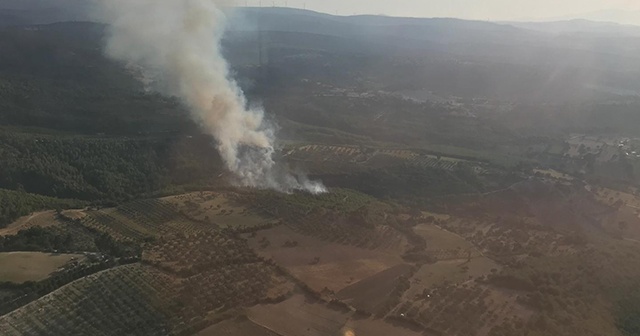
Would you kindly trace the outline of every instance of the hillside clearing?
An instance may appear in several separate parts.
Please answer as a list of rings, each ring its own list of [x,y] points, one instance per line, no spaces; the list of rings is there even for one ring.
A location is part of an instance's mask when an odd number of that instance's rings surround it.
[[[34,227],[47,227],[56,225],[60,223],[56,216],[56,212],[53,210],[46,211],[36,212],[30,215],[22,217],[6,227],[0,229],[0,236],[6,236],[13,235],[17,234],[20,230],[25,230]]]

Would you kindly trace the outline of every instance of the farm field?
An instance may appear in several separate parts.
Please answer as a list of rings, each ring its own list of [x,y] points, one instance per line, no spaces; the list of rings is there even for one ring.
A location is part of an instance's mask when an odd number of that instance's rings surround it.
[[[0,253],[0,282],[11,282],[19,284],[28,281],[38,281],[49,277],[49,275],[73,260],[80,262],[84,259],[84,255],[64,254],[55,254],[36,252],[8,252],[4,253]]]
[[[280,335],[266,328],[256,324],[245,317],[243,318],[238,318],[221,322],[207,328],[197,333],[195,336],[218,336],[222,335],[229,336],[280,336]]]
[[[402,290],[397,293],[393,293],[399,288],[403,286],[402,282],[407,282],[414,270],[413,265],[401,264],[378,273],[351,285],[343,289],[336,293],[336,297],[346,303],[362,311],[383,316],[390,307],[387,305],[393,306],[394,302],[392,301],[396,295],[400,295]]]
[[[467,285],[444,285],[428,291],[414,297],[404,297],[399,305],[391,312],[391,316],[420,326],[436,335],[450,335],[454,336],[475,335],[491,335],[492,328],[513,321],[526,320],[532,316],[532,311],[518,302],[518,292],[510,291],[471,283]]]
[[[339,310],[331,310],[321,303],[309,301],[302,295],[297,295],[285,301],[274,305],[259,305],[248,309],[247,314],[250,320],[257,324],[284,336],[312,335],[323,336],[328,336],[339,335],[350,316]]]
[[[322,291],[325,287],[333,291],[338,291],[349,285],[386,269],[402,263],[399,252],[392,253],[384,250],[377,251],[322,241],[316,238],[296,233],[284,226],[279,226],[274,228],[257,232],[255,236],[249,239],[249,246],[261,256],[265,258],[270,258],[315,290]]]
[[[322,303],[309,300],[299,295],[274,305],[259,305],[248,309],[247,315],[250,320],[283,336],[311,335],[318,336],[353,335],[380,336],[396,335],[417,336],[423,334],[404,328],[395,327],[380,320],[354,318],[351,312],[332,308]]]
[[[453,170],[461,163],[474,163],[466,160],[443,156],[424,154],[408,149],[388,149],[368,148],[364,149],[357,147],[320,145],[316,144],[314,145],[306,145],[289,150],[285,155],[295,160],[312,161],[324,161],[347,162],[354,164],[366,164],[374,166],[382,166],[392,164],[396,161],[400,160],[402,162],[425,168],[437,168],[447,170]]]
[[[384,336],[392,335],[421,336],[425,336],[424,332],[413,330],[407,327],[400,326],[396,326],[379,319],[358,319],[354,318],[349,321],[343,329],[343,334],[346,336],[350,336],[349,332],[352,332],[355,336],[359,335]],[[430,335],[427,332],[426,335]]]
[[[107,270],[81,278],[0,318],[0,330],[8,335],[44,335],[48,325],[55,323],[61,328],[111,335],[103,322],[91,322],[89,315],[113,314],[120,331],[139,325],[133,334],[210,335],[218,334],[271,336],[280,335],[396,335],[491,335],[495,328],[529,320],[535,314],[525,303],[531,296],[527,289],[509,287],[511,279],[501,280],[500,275],[536,251],[547,251],[550,257],[570,256],[577,252],[549,222],[556,213],[543,213],[547,203],[558,202],[567,194],[556,193],[551,200],[538,200],[538,191],[553,187],[542,182],[525,184],[456,204],[453,209],[413,210],[387,204],[348,190],[339,190],[327,195],[274,195],[252,191],[196,193],[174,196],[182,202],[162,200],[139,200],[111,208],[65,211],[66,220],[49,229],[60,233],[90,230],[107,233],[117,241],[141,245],[140,262]],[[249,225],[226,226],[206,219],[221,215],[222,208],[249,220]],[[59,301],[70,308],[57,314],[38,310]],[[108,298],[94,298],[91,305],[82,300],[88,292],[108,293]],[[614,222],[630,214],[622,207],[615,217],[602,217],[604,223]],[[574,206],[589,206],[589,201],[570,195]],[[477,207],[488,214],[478,220],[472,215]],[[526,219],[514,220],[513,213],[530,213]],[[245,208],[244,203],[257,199],[255,207]],[[118,306],[131,305],[122,317]],[[69,315],[82,317],[64,324]],[[260,218],[262,222],[251,223],[251,217]]]

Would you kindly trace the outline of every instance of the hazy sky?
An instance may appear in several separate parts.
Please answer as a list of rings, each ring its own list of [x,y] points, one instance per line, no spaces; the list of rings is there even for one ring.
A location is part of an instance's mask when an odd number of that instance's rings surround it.
[[[628,20],[629,13],[617,13],[617,11],[635,11],[640,10],[640,0],[275,0],[276,6],[285,6],[303,8],[306,3],[306,8],[334,14],[346,15],[359,14],[382,14],[396,16],[431,17],[455,17],[471,19],[495,20],[550,19],[572,17],[587,17],[591,15],[605,15],[616,21],[624,21]],[[263,6],[270,6],[274,5],[274,0],[261,0]],[[258,5],[260,0],[247,0],[248,5]],[[607,13],[595,13],[595,12],[607,11]]]

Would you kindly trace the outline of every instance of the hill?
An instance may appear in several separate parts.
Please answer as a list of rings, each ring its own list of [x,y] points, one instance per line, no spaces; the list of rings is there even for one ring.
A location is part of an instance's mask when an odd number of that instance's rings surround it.
[[[0,334],[5,335],[298,335],[470,335],[487,336],[598,335],[631,336],[637,328],[640,242],[640,136],[638,127],[636,35],[609,35],[618,28],[571,22],[581,33],[555,34],[566,24],[533,26],[447,19],[414,19],[373,16],[346,17],[282,8],[243,8],[233,12],[222,46],[232,72],[252,103],[263,106],[268,120],[278,126],[276,161],[326,183],[329,193],[317,195],[237,188],[223,166],[210,136],[202,135],[177,98],[157,95],[136,65],[115,63],[102,55],[105,25],[89,22],[60,22],[57,10],[38,18],[41,1],[0,1],[0,10],[13,16],[0,31],[0,227],[0,250],[4,264],[0,286]],[[19,256],[37,260],[38,272],[20,265]],[[70,0],[52,4],[76,8]]]

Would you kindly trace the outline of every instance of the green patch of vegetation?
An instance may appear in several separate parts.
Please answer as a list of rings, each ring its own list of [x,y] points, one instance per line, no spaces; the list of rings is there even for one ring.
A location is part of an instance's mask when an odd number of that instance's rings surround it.
[[[140,254],[139,247],[131,243],[116,242],[112,237],[107,234],[102,234],[85,230],[84,235],[90,236],[92,240],[92,245],[88,247],[82,236],[71,230],[60,230],[55,227],[42,228],[38,227],[34,227],[28,229],[19,231],[18,234],[5,237],[0,237],[0,252],[25,251],[54,252],[78,252],[95,251],[103,253],[106,255],[117,257],[133,257]]]
[[[78,200],[60,199],[31,194],[25,192],[0,189],[0,227],[5,226],[21,216],[23,216],[35,211],[46,209],[56,209],[79,208],[87,205],[86,203]]]
[[[328,209],[342,213],[348,213],[356,210],[375,201],[372,197],[356,191],[347,189],[336,188],[327,193],[316,195],[303,192],[297,192],[290,194],[284,194],[272,191],[261,191],[256,194],[256,205],[260,208],[274,215],[281,214],[285,214],[288,216],[303,215],[318,209]]]
[[[524,163],[533,163],[534,161],[521,157],[505,154],[498,151],[478,150],[456,146],[433,144],[429,144],[421,147],[428,152],[458,158],[475,160],[487,162],[505,168],[513,168]]]
[[[357,190],[375,197],[383,199],[392,199],[418,202],[422,199],[437,196],[479,192],[480,183],[475,174],[469,173],[468,169],[462,169],[451,172],[442,169],[427,167],[419,167],[408,164],[404,164],[382,169],[374,169],[348,174],[329,176],[323,176],[323,180],[329,185],[341,186]]]
[[[619,329],[625,336],[635,336],[640,335],[640,288],[635,288],[635,289],[626,293],[625,297],[618,302],[617,315],[616,322]]]

